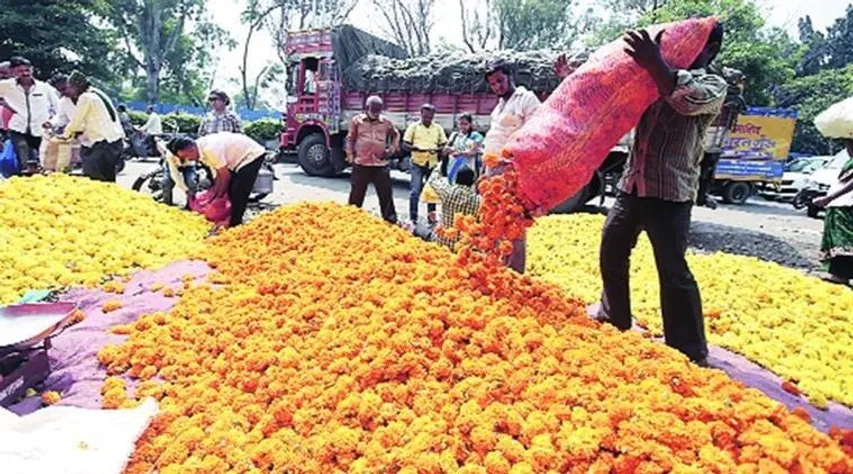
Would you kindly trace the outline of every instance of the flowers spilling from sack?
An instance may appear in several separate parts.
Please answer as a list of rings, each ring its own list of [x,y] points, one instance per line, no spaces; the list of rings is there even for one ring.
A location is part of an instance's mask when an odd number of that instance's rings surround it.
[[[546,472],[633,471],[734,472],[737,468],[840,472],[853,468],[843,432],[822,435],[809,426],[805,412],[789,413],[781,405],[717,372],[696,368],[677,352],[634,333],[623,333],[588,320],[580,303],[567,299],[559,288],[502,269],[500,262],[510,249],[481,223],[462,222],[469,247],[458,255],[418,240],[355,209],[331,204],[302,204],[285,207],[211,239],[206,252],[217,286],[186,287],[174,311],[152,314],[112,331],[128,336],[124,343],[104,348],[98,356],[110,375],[102,386],[105,407],[131,406],[146,395],[159,399],[162,414],[141,438],[127,472],[249,472],[256,469],[277,472]],[[484,208],[484,222],[497,221],[507,235],[521,236],[520,216],[502,215],[497,206]],[[513,201],[512,173],[484,184],[485,198]]]
[[[47,176],[36,176],[24,179],[13,178],[0,184],[0,279],[0,305],[15,302],[29,289],[51,289],[77,285],[95,285],[107,275],[125,275],[138,268],[155,268],[198,252],[203,246],[202,239],[210,228],[202,217],[155,203],[149,198],[117,186],[59,174]]]
[[[786,379],[784,388],[795,395],[802,391],[815,406],[825,408],[828,399],[853,406],[853,299],[853,291],[756,258],[717,253],[689,255],[688,260],[700,286],[709,341],[744,355]],[[531,274],[563,287],[567,293],[589,303],[597,302],[602,289],[597,256],[604,218],[600,215],[550,216],[540,220],[530,233],[528,265]],[[632,309],[638,323],[655,335],[662,335],[660,311],[659,285],[650,242],[643,235],[632,255],[631,275]]]

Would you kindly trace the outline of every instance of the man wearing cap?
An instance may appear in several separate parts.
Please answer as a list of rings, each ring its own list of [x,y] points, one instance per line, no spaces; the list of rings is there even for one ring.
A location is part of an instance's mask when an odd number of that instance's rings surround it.
[[[81,154],[84,174],[92,180],[116,182],[116,168],[121,158],[125,137],[117,110],[107,96],[101,91],[91,86],[88,77],[75,70],[69,78],[66,90],[68,94],[76,103],[76,109],[64,132],[64,136],[79,136],[82,144]]]
[[[425,182],[429,179],[433,169],[437,166],[440,152],[448,142],[444,129],[433,121],[436,110],[432,104],[424,104],[421,108],[421,119],[408,127],[403,137],[404,149],[411,152],[410,211],[411,224],[417,229],[420,198]],[[431,225],[437,223],[436,204],[428,204],[428,220]]]
[[[240,118],[228,108],[231,104],[229,96],[223,91],[219,90],[214,90],[209,93],[208,101],[211,105],[212,111],[205,116],[199,128],[198,136],[203,136],[223,132],[242,133],[242,126]]]
[[[19,170],[23,170],[27,162],[37,162],[39,149],[41,144],[43,124],[48,122],[58,104],[57,94],[51,86],[34,78],[32,65],[27,59],[20,57],[12,57],[9,62],[10,69],[14,77],[0,81],[0,98],[13,113],[8,123],[9,135],[16,152],[19,163]]]

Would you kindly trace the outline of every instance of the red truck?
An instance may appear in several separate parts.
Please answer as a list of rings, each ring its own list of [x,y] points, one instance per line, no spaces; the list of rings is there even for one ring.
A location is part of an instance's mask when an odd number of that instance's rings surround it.
[[[484,130],[488,127],[491,112],[497,103],[497,97],[489,91],[484,78],[477,89],[464,92],[454,91],[437,84],[426,87],[408,85],[366,84],[356,87],[342,79],[342,73],[354,64],[370,55],[396,59],[407,59],[406,53],[402,48],[347,25],[333,29],[315,30],[291,33],[287,41],[288,55],[292,60],[290,69],[289,100],[281,144],[283,150],[296,151],[298,165],[310,176],[332,176],[341,172],[346,166],[342,149],[350,118],[363,111],[366,98],[370,95],[379,95],[385,103],[385,115],[402,129],[418,119],[421,105],[431,102],[436,108],[435,121],[449,131],[455,127],[456,118],[463,113],[473,113],[477,125]],[[532,89],[544,99],[558,83],[558,79],[554,78],[548,81],[540,81],[542,89]],[[407,160],[403,157],[391,164],[401,170],[407,170]],[[481,67],[469,67],[468,73],[482,77]]]
[[[297,161],[306,174],[313,176],[335,176],[346,168],[344,142],[350,118],[363,111],[366,98],[370,95],[379,95],[385,103],[385,115],[402,129],[418,119],[422,103],[431,103],[437,108],[435,121],[449,131],[455,127],[456,118],[463,113],[472,113],[481,132],[487,130],[491,113],[498,99],[489,89],[482,73],[488,54],[448,65],[431,63],[429,58],[407,58],[406,52],[398,46],[350,26],[346,25],[331,29],[291,32],[286,46],[291,62],[289,69],[289,96],[284,130],[281,136],[281,150],[295,152]],[[517,82],[529,88],[544,100],[560,82],[551,69],[556,52],[524,52],[507,59],[516,66]],[[596,196],[603,196],[605,191],[621,174],[627,156],[629,137],[625,137],[609,155],[597,174],[581,192],[556,208],[555,212],[569,212],[577,209]],[[718,153],[728,128],[736,117],[737,113],[724,113],[709,133],[708,153]],[[391,161],[391,166],[402,171],[408,171],[408,157],[401,156]],[[440,79],[429,71],[443,67]],[[391,73],[383,76],[382,68]]]

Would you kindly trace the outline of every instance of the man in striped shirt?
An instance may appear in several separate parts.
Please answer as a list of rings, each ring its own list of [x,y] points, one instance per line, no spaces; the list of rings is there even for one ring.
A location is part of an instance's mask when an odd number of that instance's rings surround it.
[[[624,331],[631,327],[631,315],[629,285],[629,258],[640,232],[645,230],[653,246],[661,287],[661,303],[666,343],[682,352],[699,365],[707,365],[707,348],[699,289],[685,259],[692,207],[696,198],[706,130],[721,109],[726,96],[727,84],[723,78],[704,71],[720,50],[723,37],[722,25],[718,24],[711,34],[706,46],[689,70],[674,70],[662,58],[659,45],[661,34],[653,40],[645,30],[626,34],[627,53],[654,78],[662,97],[644,113],[637,128],[633,145],[623,177],[619,184],[619,195],[605,222],[600,255],[600,263],[603,280],[602,306],[596,319],[609,322]]]

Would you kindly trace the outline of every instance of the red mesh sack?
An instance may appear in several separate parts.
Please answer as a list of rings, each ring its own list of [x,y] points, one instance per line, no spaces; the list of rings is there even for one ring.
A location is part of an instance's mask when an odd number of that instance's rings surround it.
[[[625,53],[626,43],[620,39],[600,48],[577,70],[562,82],[525,125],[512,135],[502,151],[503,157],[512,162],[519,175],[518,190],[519,196],[527,209],[537,213],[546,212],[575,194],[585,186],[611,150],[639,121],[643,113],[660,97],[654,80]],[[689,67],[702,51],[717,20],[712,17],[649,27],[648,31],[653,38],[661,29],[665,30],[661,43],[662,55],[671,67],[681,69]]]
[[[230,220],[231,210],[231,204],[227,195],[214,199],[212,191],[208,190],[201,193],[197,196],[189,201],[189,205],[190,209],[203,215],[210,221],[221,226],[227,226]]]

